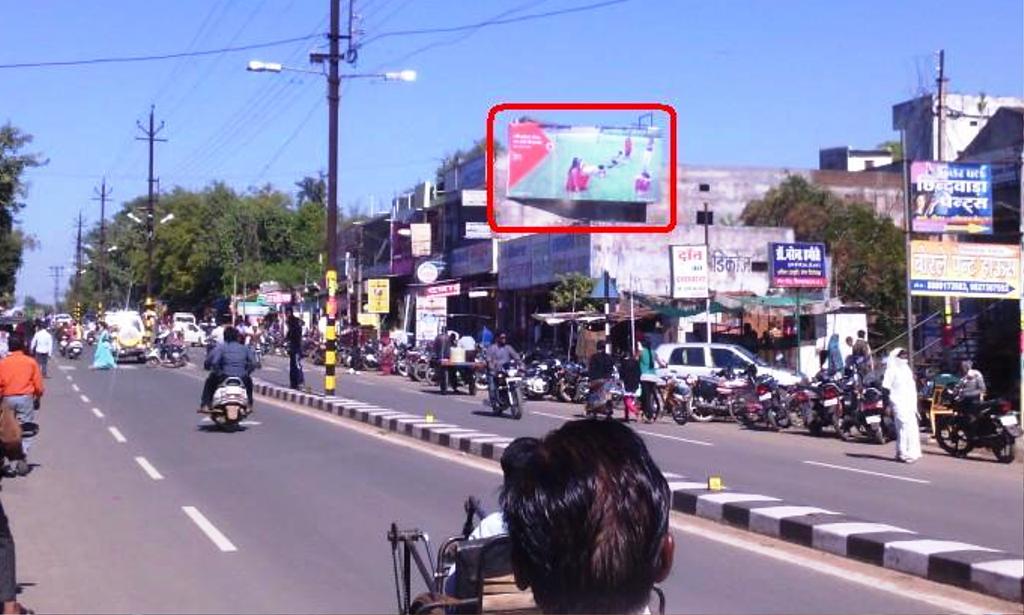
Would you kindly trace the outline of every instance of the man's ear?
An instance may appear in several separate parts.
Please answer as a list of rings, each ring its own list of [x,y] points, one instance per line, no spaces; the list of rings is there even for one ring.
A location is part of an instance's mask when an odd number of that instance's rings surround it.
[[[675,546],[674,537],[671,531],[668,531],[663,538],[659,551],[657,565],[655,572],[655,583],[659,583],[665,580],[669,575],[673,566]]]

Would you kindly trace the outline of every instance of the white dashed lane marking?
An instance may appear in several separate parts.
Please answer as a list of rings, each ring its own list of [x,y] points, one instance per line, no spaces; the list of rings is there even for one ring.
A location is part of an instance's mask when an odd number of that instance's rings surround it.
[[[920,484],[930,484],[931,481],[872,471],[820,462],[810,461],[804,460],[804,464],[851,472],[871,475]]]
[[[87,404],[90,403],[90,399],[86,396],[83,394],[79,396],[82,402]]]
[[[237,547],[221,532],[196,508],[192,506],[183,506],[182,509],[186,514],[222,552],[232,552],[237,551]]]
[[[138,456],[135,460],[149,476],[154,480],[161,480],[164,478],[148,460],[144,457]]]
[[[77,393],[78,392],[80,392],[80,388],[76,384],[72,384],[72,390]],[[70,381],[70,376],[69,379]]]
[[[114,426],[111,426],[107,429],[118,443],[125,443],[127,440],[123,434]]]
[[[92,413],[98,418],[104,418],[104,414],[99,409],[94,407],[93,409],[92,407]]]

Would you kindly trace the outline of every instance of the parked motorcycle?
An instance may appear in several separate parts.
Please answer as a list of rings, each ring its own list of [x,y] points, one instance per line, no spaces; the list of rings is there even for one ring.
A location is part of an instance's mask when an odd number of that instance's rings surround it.
[[[523,383],[523,392],[529,400],[539,400],[549,395],[557,396],[556,388],[562,365],[558,359],[543,359],[533,363],[525,369]]]
[[[821,436],[824,428],[828,426],[833,426],[835,414],[840,409],[842,390],[836,380],[836,375],[823,370],[819,372],[810,386],[799,388],[794,394],[799,405],[804,425],[812,436]]]
[[[691,387],[685,379],[669,376],[662,379],[662,384],[658,386],[662,401],[662,412],[671,416],[679,426],[686,424],[691,417],[693,402],[693,392]]]
[[[740,421],[749,428],[757,424],[763,424],[770,430],[775,431],[788,428],[793,424],[790,415],[790,393],[769,375],[758,375],[755,380],[754,391],[756,398],[747,402],[739,414]]]
[[[589,378],[586,365],[576,362],[570,362],[563,364],[555,384],[555,397],[564,402],[583,403],[589,392]]]
[[[498,416],[508,410],[514,419],[521,419],[523,402],[521,390],[522,376],[523,371],[521,365],[515,361],[510,361],[495,373],[495,398],[489,400],[493,413]]]
[[[1023,435],[1018,417],[1014,413],[1010,401],[999,399],[980,401],[972,401],[962,398],[962,387],[958,385],[944,390],[942,394],[943,403],[953,409],[953,414],[940,420],[935,436],[940,447],[949,454],[958,457],[966,457],[974,448],[981,447],[989,448],[1000,463],[1011,463],[1015,458],[1015,440]]]
[[[214,392],[211,408],[206,410],[214,424],[223,429],[236,429],[241,422],[251,414],[252,410],[249,406],[245,385],[241,378],[229,377],[224,380]]]
[[[739,413],[743,411],[746,403],[744,397],[741,393],[750,391],[752,380],[757,369],[752,364],[744,374],[738,375],[731,369],[722,370],[712,377],[699,376],[693,387],[693,402],[691,418],[699,422],[708,422],[717,417],[729,417],[735,419]]]

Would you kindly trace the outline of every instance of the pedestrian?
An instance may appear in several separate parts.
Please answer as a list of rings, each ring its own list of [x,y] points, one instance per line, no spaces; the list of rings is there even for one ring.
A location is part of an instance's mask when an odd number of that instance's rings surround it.
[[[840,348],[839,337],[838,333],[833,333],[828,342],[827,355],[828,373],[833,373],[841,370],[843,366],[843,360]]]
[[[25,354],[25,341],[19,335],[13,335],[9,341],[10,354],[0,362],[0,396],[14,411],[19,423],[34,423],[44,389],[41,370],[38,364]],[[23,457],[13,462],[3,470],[6,476],[26,476],[30,468]],[[22,449],[26,457],[34,442],[34,437],[22,438]]]
[[[286,336],[288,348],[289,360],[289,380],[291,389],[297,390],[305,383],[301,363],[303,339],[303,322],[296,316],[290,307],[287,312],[287,329]]]
[[[112,369],[116,367],[116,361],[113,350],[111,337],[106,322],[99,323],[97,339],[92,368],[100,370]]]
[[[659,379],[656,372],[656,368],[665,366],[664,362],[657,358],[651,347],[649,339],[643,336],[639,345],[640,349],[638,354],[641,376],[641,386],[642,390],[641,399],[645,420],[650,421],[654,419],[657,393],[657,386]]]
[[[894,408],[894,416],[897,433],[897,447],[896,460],[908,463],[914,463],[921,457],[920,434],[917,413],[917,390],[915,380],[909,365],[909,354],[905,348],[896,348],[890,352],[882,384],[883,388],[888,389],[890,398]]]
[[[3,613],[33,613],[16,600],[18,590],[16,570],[15,544],[6,513],[0,501],[0,598]]]
[[[643,395],[641,376],[642,372],[640,359],[642,352],[642,345],[638,344],[635,352],[624,357],[620,367],[620,375],[623,387],[624,419],[628,424],[631,415],[638,419],[640,414],[636,407],[636,398],[639,391]],[[648,416],[645,409],[644,417],[646,421]]]
[[[38,363],[42,372],[43,378],[49,378],[48,373],[48,361],[53,348],[53,337],[45,327],[40,324],[32,339],[30,348]]]
[[[7,356],[9,352],[9,337],[10,333],[7,325],[2,325],[4,326],[0,326],[0,359],[1,359]]]
[[[857,333],[857,339],[852,348],[852,353],[856,358],[857,364],[862,377],[867,375],[869,372],[874,370],[874,363],[873,354],[866,338],[866,332],[860,329]]]

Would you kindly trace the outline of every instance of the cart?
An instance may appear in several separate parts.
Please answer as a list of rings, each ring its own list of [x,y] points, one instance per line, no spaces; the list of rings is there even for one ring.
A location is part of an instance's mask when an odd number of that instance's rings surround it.
[[[454,369],[458,371],[462,377],[463,384],[467,386],[469,394],[475,396],[477,389],[477,384],[475,374],[478,368],[478,361],[463,361],[459,362],[448,359],[439,361],[437,373],[437,380],[442,394],[447,394],[449,389],[454,390],[453,383],[449,382],[451,373],[449,369]]]

